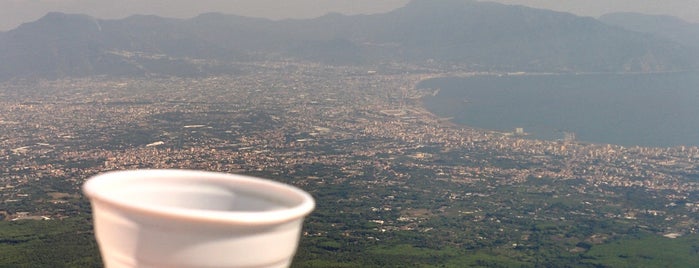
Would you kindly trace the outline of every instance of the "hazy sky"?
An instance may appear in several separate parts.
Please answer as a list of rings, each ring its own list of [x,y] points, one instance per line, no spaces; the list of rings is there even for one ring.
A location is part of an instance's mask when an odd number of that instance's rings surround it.
[[[216,12],[277,19],[282,18],[302,18],[317,17],[329,12],[338,12],[348,14],[386,12],[405,4],[409,0],[0,0],[0,31],[12,29],[24,22],[34,21],[51,11],[88,14],[95,17],[108,19],[121,18],[134,14],[153,14],[166,17],[190,18],[205,12]],[[524,5],[574,13],[580,15],[596,17],[607,12],[629,11],[653,14],[670,14],[695,22],[699,22],[699,0],[496,0],[495,2]]]

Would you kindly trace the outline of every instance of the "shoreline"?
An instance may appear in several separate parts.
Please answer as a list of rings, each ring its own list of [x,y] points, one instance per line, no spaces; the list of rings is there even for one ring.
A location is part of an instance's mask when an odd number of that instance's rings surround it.
[[[558,132],[542,133],[533,132],[526,135],[516,135],[516,129],[524,126],[512,126],[510,131],[479,127],[463,123],[455,120],[454,114],[440,114],[430,108],[426,101],[427,98],[437,98],[438,95],[443,92],[444,88],[434,87],[428,87],[424,85],[426,81],[444,79],[464,79],[478,77],[501,77],[524,76],[551,76],[568,75],[572,76],[585,75],[652,75],[693,73],[698,70],[685,70],[681,71],[654,72],[646,73],[588,73],[584,74],[576,73],[527,73],[512,75],[499,75],[495,73],[446,73],[430,76],[420,80],[414,84],[414,89],[422,93],[417,104],[426,112],[430,114],[437,120],[445,126],[480,131],[524,139],[539,140],[551,142],[558,142],[566,140],[565,133],[570,132],[576,135],[579,131],[559,131],[562,137],[558,138],[549,137],[559,134]],[[632,144],[598,141],[589,141],[574,139],[575,143],[587,144],[606,145],[606,144],[625,147],[669,148],[688,146],[691,147],[699,147],[697,144],[685,143],[678,143],[658,142],[661,144],[646,144],[643,142]],[[527,131],[526,125],[524,131]],[[565,127],[560,128],[565,130]]]

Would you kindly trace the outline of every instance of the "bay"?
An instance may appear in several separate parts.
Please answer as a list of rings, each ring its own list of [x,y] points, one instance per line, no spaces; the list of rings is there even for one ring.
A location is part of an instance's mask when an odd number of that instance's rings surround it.
[[[453,122],[477,128],[508,132],[513,132],[515,128],[522,128],[532,138],[554,140],[563,139],[565,132],[574,133],[577,141],[634,146],[667,147],[684,145],[699,146],[699,72],[682,72],[677,73],[645,74],[595,74],[529,75],[487,75],[462,78],[454,77],[428,79],[419,83],[417,88],[434,89],[438,94],[422,99],[426,108],[440,117],[451,117]]]

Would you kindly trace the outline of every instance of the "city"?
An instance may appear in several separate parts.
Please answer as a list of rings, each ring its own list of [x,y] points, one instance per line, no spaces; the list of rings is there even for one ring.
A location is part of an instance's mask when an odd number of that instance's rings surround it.
[[[699,160],[699,147],[652,148],[583,143],[573,140],[545,141],[453,124],[426,111],[420,99],[436,90],[415,88],[419,81],[433,77],[478,74],[445,72],[439,69],[411,66],[383,66],[374,69],[330,66],[296,61],[238,63],[239,74],[220,76],[183,78],[162,76],[137,79],[99,77],[45,81],[17,80],[0,84],[0,200],[3,220],[59,220],[87,214],[89,206],[79,192],[81,184],[91,175],[111,170],[143,168],[181,168],[249,174],[290,183],[310,192],[317,199],[319,206],[307,221],[297,262],[308,266],[330,254],[351,254],[350,247],[373,247],[377,253],[393,244],[397,250],[415,240],[411,247],[432,249],[455,248],[476,251],[484,248],[501,250],[495,256],[515,251],[535,253],[543,245],[577,258],[594,247],[625,236],[626,231],[633,230],[670,238],[695,235],[699,226]],[[515,254],[508,258],[532,264],[531,254]],[[444,252],[435,259],[453,256]]]

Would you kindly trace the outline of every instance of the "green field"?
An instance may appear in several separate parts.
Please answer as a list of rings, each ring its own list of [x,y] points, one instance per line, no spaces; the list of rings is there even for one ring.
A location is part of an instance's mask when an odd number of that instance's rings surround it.
[[[699,236],[696,235],[681,237],[673,239],[655,235],[644,234],[639,237],[635,238],[624,239],[593,247],[584,255],[586,263],[601,265],[605,267],[633,267],[637,268],[646,267],[699,267]]]
[[[672,239],[645,232],[641,232],[617,240],[611,240],[603,244],[591,245],[587,252],[576,254],[558,251],[554,248],[542,247],[535,251],[525,251],[514,248],[496,248],[466,249],[455,247],[422,247],[406,243],[374,241],[370,244],[362,244],[339,238],[304,237],[292,267],[404,267],[408,264],[412,267],[696,267],[699,262],[699,234]],[[29,220],[0,223],[0,267],[102,267],[90,220],[86,217],[75,217],[61,220],[49,220],[45,221]],[[424,245],[426,241],[416,241]]]
[[[24,220],[9,222],[0,222],[0,267],[101,267],[101,261],[92,229],[92,225],[89,219],[84,217],[77,217],[60,220]]]

